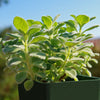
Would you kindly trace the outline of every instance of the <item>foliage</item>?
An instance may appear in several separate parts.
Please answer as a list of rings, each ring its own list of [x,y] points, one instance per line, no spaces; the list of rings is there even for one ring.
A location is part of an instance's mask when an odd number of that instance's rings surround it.
[[[34,81],[47,82],[56,82],[65,81],[65,80],[68,76],[76,81],[78,81],[77,75],[79,74],[83,74],[83,72],[89,76],[91,76],[91,72],[86,68],[90,68],[92,67],[90,63],[88,62],[93,61],[97,63],[97,59],[93,59],[91,58],[98,54],[92,52],[93,51],[89,48],[93,47],[93,43],[84,43],[83,41],[93,37],[93,35],[91,34],[85,34],[85,32],[95,28],[99,26],[100,25],[93,26],[84,30],[83,31],[83,26],[95,18],[91,18],[85,15],[80,15],[76,16],[74,15],[70,15],[75,19],[62,22],[58,22],[56,21],[59,16],[58,14],[54,19],[52,17],[48,16],[42,16],[42,22],[38,21],[30,20],[24,20],[23,18],[16,16],[13,21],[14,25],[18,31],[18,33],[10,34],[11,33],[7,34],[12,38],[8,41],[4,41],[4,47],[3,49],[4,53],[8,54],[7,58],[8,64],[7,62],[7,67],[12,69],[12,70],[16,72],[16,79],[17,83],[21,83],[25,80],[24,86],[26,90],[30,90],[30,89],[33,85],[33,79]]]

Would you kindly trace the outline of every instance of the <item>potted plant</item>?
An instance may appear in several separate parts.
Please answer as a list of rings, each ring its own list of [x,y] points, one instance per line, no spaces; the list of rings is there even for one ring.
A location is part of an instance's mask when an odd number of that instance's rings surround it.
[[[94,61],[95,63],[99,62],[95,59],[91,57],[93,57],[100,54],[94,53],[92,52],[91,47],[93,47],[93,43],[85,43],[84,41],[93,37],[93,35],[91,34],[86,34],[84,33],[88,31],[98,27],[100,25],[97,25],[84,29],[84,25],[96,18],[94,17],[91,18],[85,15],[80,15],[76,16],[74,15],[70,15],[72,16],[74,20],[70,20],[61,22],[57,22],[56,20],[59,16],[58,14],[53,20],[52,17],[48,16],[42,16],[42,22],[29,19],[30,20],[24,20],[23,18],[16,16],[13,21],[14,26],[15,26],[18,31],[18,33],[8,33],[7,35],[11,37],[12,37],[9,41],[5,41],[3,51],[9,55],[7,58],[8,62],[7,63],[8,68],[9,68],[17,73],[16,74],[15,78],[18,84],[19,94],[19,96],[20,100],[29,100],[27,99],[34,100],[87,100],[100,100],[99,91],[100,93],[100,80],[99,78],[91,77],[91,73],[88,69],[88,67],[91,68],[92,66],[89,61]],[[86,76],[81,76],[81,75],[85,75]]]

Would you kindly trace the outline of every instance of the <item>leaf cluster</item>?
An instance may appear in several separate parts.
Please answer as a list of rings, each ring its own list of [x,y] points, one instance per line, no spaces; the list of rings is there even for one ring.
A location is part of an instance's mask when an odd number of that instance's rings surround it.
[[[50,16],[42,16],[41,19],[43,21],[36,21],[31,19],[27,20],[24,20],[23,18],[16,16],[13,21],[14,26],[15,26],[18,31],[18,33],[8,33],[8,37],[13,37],[9,40],[4,42],[4,46],[3,50],[6,54],[10,55],[6,58],[8,61],[7,66],[16,72],[16,79],[17,83],[22,83],[24,80],[24,86],[26,90],[30,90],[34,84],[33,81],[46,82],[56,82],[65,81],[65,80],[68,76],[76,81],[78,81],[77,75],[79,74],[83,74],[84,71],[87,75],[91,76],[91,72],[88,70],[88,66],[90,68],[93,66],[88,62],[93,61],[97,64],[98,60],[91,58],[99,54],[93,52],[90,47],[94,47],[92,43],[84,43],[84,41],[93,37],[93,35],[91,34],[86,34],[84,33],[88,31],[98,27],[100,25],[96,25],[91,27],[84,30],[83,29],[84,25],[86,24],[95,18],[96,17],[91,18],[85,15],[81,15],[75,16],[76,15],[71,15],[73,18],[73,20],[70,20],[62,22],[56,22],[57,18],[61,15],[57,15],[54,19]]]

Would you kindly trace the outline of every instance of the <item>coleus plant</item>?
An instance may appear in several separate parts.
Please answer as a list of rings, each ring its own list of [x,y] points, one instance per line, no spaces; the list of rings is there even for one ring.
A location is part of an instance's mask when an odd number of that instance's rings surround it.
[[[24,86],[27,91],[31,89],[34,83],[34,81],[43,82],[59,82],[64,81],[69,77],[75,80],[76,81],[78,81],[77,75],[86,74],[91,77],[91,73],[88,69],[88,67],[91,68],[92,66],[89,61],[94,61],[95,63],[99,62],[95,59],[91,58],[99,54],[93,52],[90,47],[93,47],[93,43],[88,43],[82,42],[93,37],[93,35],[91,34],[86,34],[84,33],[88,31],[98,27],[100,25],[96,25],[83,30],[84,25],[91,21],[92,20],[96,18],[94,17],[91,18],[86,15],[82,15],[74,16],[76,15],[71,15],[73,18],[73,20],[64,21],[62,22],[56,22],[57,18],[61,15],[57,15],[54,19],[50,16],[42,16],[42,21],[37,21],[29,19],[30,20],[24,20],[23,18],[16,16],[13,21],[13,23],[15,27],[18,31],[18,33],[8,33],[7,35],[11,37],[11,39],[7,41],[4,42],[4,45],[3,52],[8,55],[6,59],[7,59],[7,67],[16,72],[16,76],[15,78],[18,84],[24,82]]]

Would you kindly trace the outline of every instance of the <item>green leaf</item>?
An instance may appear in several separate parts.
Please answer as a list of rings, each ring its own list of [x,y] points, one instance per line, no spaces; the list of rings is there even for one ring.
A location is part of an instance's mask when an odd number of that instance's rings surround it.
[[[42,23],[39,21],[34,21],[33,25],[37,24],[35,25],[41,25],[42,27]]]
[[[15,53],[19,51],[24,49],[24,46],[22,45],[12,45],[14,44],[5,46],[6,47],[2,50],[6,53]]]
[[[80,26],[81,27],[85,24],[89,22],[90,20],[91,19],[87,16],[85,15],[78,15],[76,18],[76,20]]]
[[[55,22],[58,18],[60,15],[59,13],[57,16],[56,15],[53,21],[54,24]]]
[[[17,33],[7,33],[8,36],[15,38],[22,38],[20,37],[22,36]]]
[[[75,19],[76,19],[76,16],[74,15],[69,15],[72,17]]]
[[[36,73],[36,76],[42,78],[42,79],[46,77],[46,74],[41,72]]]
[[[77,81],[78,81],[77,76],[76,78],[77,74],[76,70],[72,69],[70,70],[65,70],[66,76],[67,76]]]
[[[30,56],[42,59],[45,59],[46,57],[45,53],[38,52],[36,53],[31,53]]]
[[[50,16],[45,16],[48,17],[53,21],[53,18]]]
[[[44,24],[45,24],[48,29],[50,29],[52,25],[52,21],[49,17],[45,16],[42,16],[42,20]]]
[[[67,25],[75,29],[77,28],[75,27],[76,25],[75,21],[71,20],[69,20],[65,22]]]
[[[16,16],[13,21],[13,23],[16,28],[16,29],[20,31],[20,30],[25,33],[28,31],[28,24],[23,18]]]
[[[36,67],[37,67],[41,69],[46,69],[47,67],[44,61],[40,60],[36,61],[35,61],[33,65],[33,70],[35,66]]]
[[[55,30],[57,30],[65,24],[63,21],[62,23],[60,23],[56,26]]]
[[[71,61],[84,61],[84,59],[82,58],[75,57],[71,58]]]
[[[64,60],[62,58],[58,57],[49,57],[48,60],[55,61],[59,61],[64,62]]]
[[[27,22],[30,28],[33,24],[34,22],[35,21],[30,19],[28,20],[27,21]]]
[[[37,44],[29,44],[29,48],[38,48],[41,47]]]
[[[59,35],[63,37],[66,38],[73,38],[74,35],[71,33],[66,33]]]
[[[90,20],[91,21],[95,19],[97,17],[93,16],[95,17],[91,17]]]
[[[67,29],[67,32],[77,31],[76,26],[77,28],[76,22],[72,20],[67,20],[69,21],[65,22],[67,27],[66,31]]]
[[[83,71],[84,69],[86,73],[90,78],[92,76],[90,71],[86,68],[82,67]]]
[[[77,47],[75,51],[83,50],[85,48],[89,47],[90,48],[94,46],[93,43],[84,43],[83,45],[77,46]]]
[[[31,43],[35,43],[43,41],[46,41],[48,39],[46,37],[42,36],[36,36],[38,37],[34,37],[30,42]]]
[[[87,62],[87,67],[92,68],[92,65],[91,64]]]
[[[29,91],[33,86],[33,80],[28,80],[24,82],[24,87],[26,91]]]
[[[85,70],[88,76],[91,77],[92,76],[91,72],[87,69]]]
[[[12,58],[8,60],[8,66],[15,66],[20,64],[21,63],[21,59],[16,57],[12,57]]]
[[[76,41],[67,41],[65,44],[66,46],[71,47],[76,45],[80,43]]]
[[[8,53],[10,53],[16,51],[16,47],[10,46],[5,46],[3,50],[3,52]]]
[[[66,28],[65,27],[61,27],[59,31],[59,33],[65,33],[66,32]]]
[[[82,41],[84,41],[94,37],[94,35],[92,34],[88,34],[84,36],[81,40]]]
[[[51,45],[55,47],[59,47],[60,43],[58,39],[56,38],[52,39],[51,40]]]
[[[100,56],[100,53],[95,53],[94,52],[95,56]]]
[[[92,61],[96,63],[97,65],[98,61],[97,59],[93,59],[93,58],[89,61]]]
[[[75,31],[75,29],[71,27],[68,27],[66,28],[67,32],[71,32]]]
[[[86,33],[84,32],[89,31],[98,27],[100,26],[98,25],[94,25],[96,26],[93,26],[83,31],[82,33]]]
[[[27,77],[27,73],[25,72],[19,72],[17,73],[15,78],[18,84],[22,83],[26,78]]]
[[[83,56],[88,55],[89,55],[93,57],[95,56],[95,55],[92,50],[93,49],[87,48],[82,48],[84,49],[78,52],[82,54],[80,55],[85,55]]]
[[[27,33],[28,34],[30,34],[28,35],[34,34],[40,31],[42,29],[38,28],[30,28]]]

